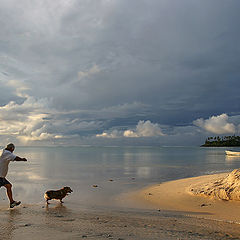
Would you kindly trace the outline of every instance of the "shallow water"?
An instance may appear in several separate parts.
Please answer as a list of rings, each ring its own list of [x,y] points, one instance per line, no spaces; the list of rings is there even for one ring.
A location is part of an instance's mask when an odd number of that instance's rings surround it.
[[[74,192],[64,200],[69,204],[78,205],[82,207],[97,206],[113,206],[117,203],[112,199],[118,194],[144,187],[151,184],[183,178],[229,171],[240,167],[240,157],[227,157],[224,152],[225,148],[176,147],[73,147],[16,147],[15,154],[28,159],[28,162],[16,162],[10,163],[7,179],[12,182],[13,186],[14,195],[17,200],[19,199],[24,203],[32,204],[44,202],[43,195],[46,190],[53,189],[58,189],[64,186],[70,186]],[[5,193],[5,189],[0,189],[0,199],[1,205],[7,203],[7,199]],[[92,186],[97,184],[97,188]]]

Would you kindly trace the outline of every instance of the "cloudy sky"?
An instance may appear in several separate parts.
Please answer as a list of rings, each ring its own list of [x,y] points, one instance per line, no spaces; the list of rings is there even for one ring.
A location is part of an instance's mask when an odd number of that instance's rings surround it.
[[[240,17],[240,1],[233,0],[91,0],[0,0],[0,146],[11,141],[20,145],[139,145],[200,145],[208,136],[240,134],[240,31],[239,27]]]

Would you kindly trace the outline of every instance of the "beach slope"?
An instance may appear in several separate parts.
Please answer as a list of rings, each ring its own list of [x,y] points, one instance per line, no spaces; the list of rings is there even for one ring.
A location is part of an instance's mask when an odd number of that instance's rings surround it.
[[[210,219],[240,223],[240,203],[239,198],[240,170],[235,170],[231,173],[224,173],[177,180],[163,183],[147,187],[133,193],[128,194],[122,199],[127,199],[129,204],[143,208],[172,210],[175,211],[183,211],[188,215]]]

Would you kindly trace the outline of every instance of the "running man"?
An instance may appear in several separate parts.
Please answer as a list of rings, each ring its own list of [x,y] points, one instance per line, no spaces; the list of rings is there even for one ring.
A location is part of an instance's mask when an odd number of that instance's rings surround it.
[[[13,154],[13,152],[15,148],[14,144],[11,143],[7,145],[7,146],[3,151],[1,156],[0,157],[0,187],[4,186],[5,187],[7,191],[7,195],[9,199],[10,203],[10,208],[12,208],[19,205],[22,202],[18,201],[14,201],[13,199],[12,192],[12,184],[5,178],[7,174],[8,170],[8,166],[11,160],[12,161],[28,161],[26,160],[28,159],[19,157]]]

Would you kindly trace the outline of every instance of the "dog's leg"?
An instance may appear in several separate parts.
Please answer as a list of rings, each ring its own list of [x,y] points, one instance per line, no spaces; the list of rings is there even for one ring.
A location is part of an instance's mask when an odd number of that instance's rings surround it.
[[[61,200],[63,199],[60,199],[60,203],[65,203]]]
[[[46,202],[47,205],[50,204],[47,199]]]

